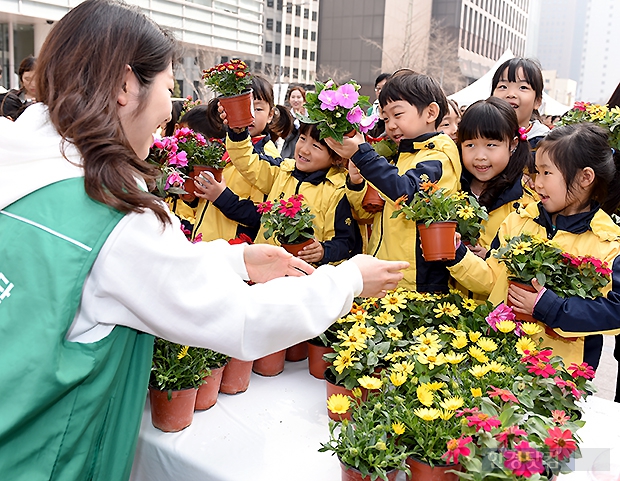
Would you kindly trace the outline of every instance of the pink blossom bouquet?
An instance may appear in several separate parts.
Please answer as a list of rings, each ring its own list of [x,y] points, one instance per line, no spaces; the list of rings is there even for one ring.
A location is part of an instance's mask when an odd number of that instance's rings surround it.
[[[356,130],[365,133],[373,127],[379,118],[375,115],[366,116],[366,112],[370,106],[369,97],[360,95],[359,92],[360,86],[352,80],[339,86],[330,79],[327,83],[315,82],[316,92],[307,92],[305,107],[307,111],[307,116],[298,116],[303,123],[316,124],[320,132],[320,139],[330,137],[342,143],[344,135]]]
[[[179,143],[177,138],[171,136],[155,140],[151,146],[149,154],[146,160],[151,164],[156,166],[161,172],[155,181],[155,185],[152,191],[158,196],[163,198],[173,195],[181,195],[187,193],[182,189],[186,176],[184,172],[188,164],[187,153],[179,148]]]
[[[308,206],[303,204],[304,197],[300,194],[294,195],[285,200],[282,193],[279,198],[273,201],[268,201],[258,204],[257,210],[261,215],[261,223],[265,229],[264,235],[265,239],[275,236],[281,244],[292,244],[300,242],[313,237],[314,233],[313,222],[314,216],[310,211]]]

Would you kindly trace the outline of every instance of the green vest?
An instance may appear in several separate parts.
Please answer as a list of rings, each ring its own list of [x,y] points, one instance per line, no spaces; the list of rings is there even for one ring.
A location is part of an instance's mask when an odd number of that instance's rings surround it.
[[[83,284],[104,242],[123,214],[86,196],[82,177],[55,183],[24,197],[0,212],[0,402],[0,480],[31,481],[47,480],[78,481],[95,480],[112,481],[129,479],[145,400],[152,354],[153,336],[117,325],[107,337],[97,342],[85,344],[66,341],[66,334],[73,321],[80,302]]]

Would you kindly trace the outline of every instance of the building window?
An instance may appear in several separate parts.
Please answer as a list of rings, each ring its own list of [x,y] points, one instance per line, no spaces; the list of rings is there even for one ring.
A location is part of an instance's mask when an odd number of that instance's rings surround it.
[[[286,9],[287,13],[292,13],[292,10],[293,4],[289,2],[287,3],[287,7]]]
[[[299,49],[300,48],[296,47],[294,49],[294,58],[299,58]]]
[[[227,56],[222,56],[221,59],[221,63],[225,63],[229,61],[229,57]]]
[[[303,50],[302,51],[302,59],[307,59],[307,53],[308,53],[306,49],[305,49]]]
[[[315,61],[315,52],[311,51],[310,54],[310,61]]]
[[[273,30],[274,20],[271,18],[267,18],[266,21],[266,29],[269,30]]]
[[[283,68],[283,73],[285,77],[289,77],[290,75],[290,67],[286,66],[284,67]]]
[[[262,71],[262,62],[258,61],[257,60],[254,64],[254,72],[257,73],[261,73]]]
[[[295,27],[295,32],[294,36],[296,37],[300,37],[300,27]]]
[[[302,80],[306,80],[307,75],[307,71],[305,70],[301,70],[301,76]]]
[[[309,17],[309,9],[305,8],[304,11],[304,15],[302,16],[306,19],[310,18]]]
[[[272,64],[268,63],[266,64],[265,65],[265,75],[271,75],[272,69]]]
[[[277,0],[277,10],[282,10],[283,6],[283,0]]]
[[[278,54],[278,56],[281,52],[281,45],[280,43],[276,43],[275,46],[275,54]]]
[[[298,79],[299,75],[299,69],[297,68],[293,68],[293,77],[294,79]]]
[[[286,24],[285,32],[287,35],[291,35],[292,27],[292,25],[290,24]]]
[[[277,33],[281,33],[282,28],[281,28],[282,26],[282,22],[280,21],[276,21],[276,31]]]
[[[317,13],[318,12],[314,11],[312,13],[312,21],[317,21]]]
[[[267,7],[273,7],[274,5],[274,0],[267,0]]]
[[[301,16],[301,5],[296,5],[295,8],[295,15],[297,16]]]
[[[316,41],[316,32],[314,31],[312,32],[311,33],[311,41]]]
[[[285,56],[289,56],[290,58],[291,51],[291,47],[290,45],[286,45],[285,48]]]
[[[303,32],[303,39],[308,39],[308,29],[304,29]]]
[[[265,52],[268,53],[272,53],[273,49],[273,42],[271,41],[266,41],[265,46]]]

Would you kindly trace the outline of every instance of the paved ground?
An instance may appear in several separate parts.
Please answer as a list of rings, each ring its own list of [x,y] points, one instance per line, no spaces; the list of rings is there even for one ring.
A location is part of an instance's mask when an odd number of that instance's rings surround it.
[[[613,352],[615,344],[615,340],[614,336],[604,336],[604,345],[601,360],[594,381],[594,383],[598,390],[598,392],[594,395],[609,400],[613,400],[615,395],[615,388],[618,364],[613,356]]]

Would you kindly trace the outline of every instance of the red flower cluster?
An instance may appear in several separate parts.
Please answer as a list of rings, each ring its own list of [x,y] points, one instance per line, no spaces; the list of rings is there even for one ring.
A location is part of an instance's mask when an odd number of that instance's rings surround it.
[[[597,258],[589,256],[575,256],[566,252],[562,253],[563,262],[568,265],[569,264],[575,267],[580,268],[586,268],[592,266],[598,274],[605,276],[611,276],[613,270],[609,268],[607,262],[601,260]]]
[[[500,420],[485,413],[479,412],[467,417],[468,425],[470,427],[475,426],[476,432],[481,429],[485,431],[490,432],[493,428],[498,427],[502,424]]]
[[[284,215],[293,219],[300,210],[302,206],[303,195],[299,194],[291,196],[288,200],[280,199],[279,202],[280,205],[278,210],[280,214]]]
[[[572,432],[568,429],[563,431],[558,427],[548,429],[549,438],[545,439],[545,444],[549,445],[550,454],[551,456],[559,459],[559,460],[568,459],[572,453],[577,449],[576,443],[572,436]]]
[[[595,372],[593,368],[589,365],[584,362],[580,364],[573,363],[567,368],[571,373],[574,377],[582,377],[588,380],[595,378]]]

